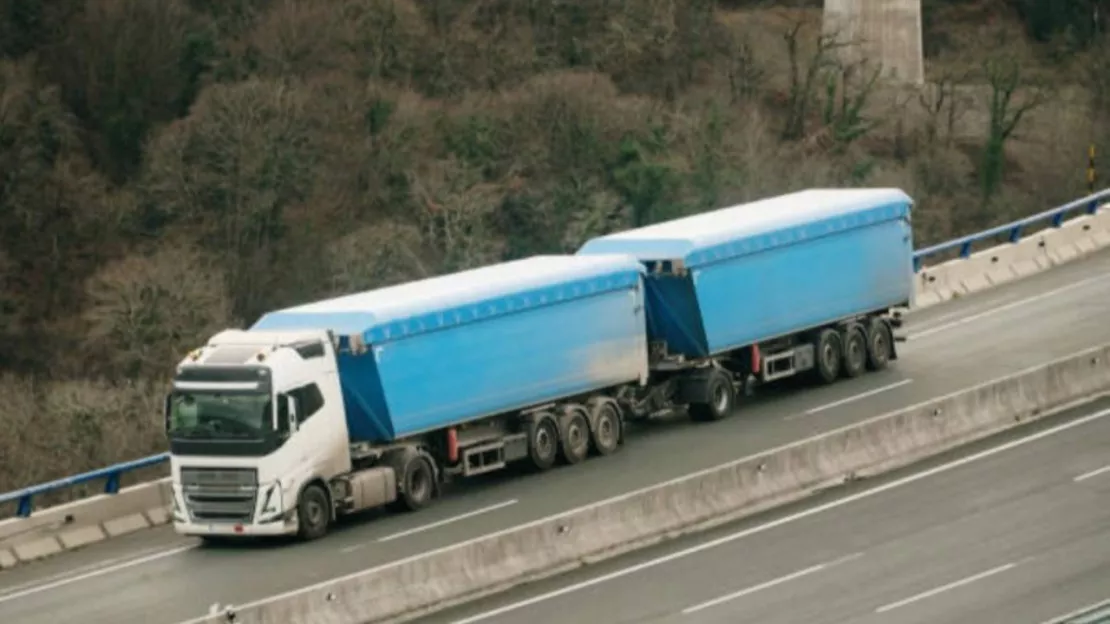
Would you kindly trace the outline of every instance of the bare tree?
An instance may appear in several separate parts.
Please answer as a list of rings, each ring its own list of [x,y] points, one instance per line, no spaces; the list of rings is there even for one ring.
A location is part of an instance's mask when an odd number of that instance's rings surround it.
[[[797,19],[783,35],[786,44],[790,69],[790,84],[788,100],[787,120],[781,136],[787,140],[798,140],[805,136],[807,128],[807,120],[816,99],[821,77],[824,72],[839,67],[832,53],[847,44],[839,42],[834,35],[822,34],[818,36],[815,49],[809,57],[803,60],[800,48],[800,33],[804,23]]]
[[[955,125],[966,107],[961,106],[958,93],[958,86],[965,81],[966,75],[947,72],[939,76],[937,80],[919,93],[918,102],[926,116],[925,127],[926,146],[932,147],[942,143],[949,148],[953,144],[955,133]]]
[[[853,40],[842,39],[838,31],[824,32],[818,35],[810,55],[803,60],[800,43],[801,21],[795,21],[783,35],[788,52],[790,71],[790,88],[787,105],[787,119],[782,135],[785,140],[800,140],[809,134],[808,122],[812,114],[818,113],[823,124],[821,136],[841,146],[856,140],[878,125],[878,121],[866,116],[865,109],[876,89],[882,72],[881,66],[874,67],[865,59],[843,62],[839,57],[839,51],[859,43]]]
[[[980,176],[982,199],[987,202],[995,195],[1003,179],[1005,162],[1005,147],[1027,114],[1047,101],[1049,96],[1046,91],[1026,82],[1023,78],[1020,64],[1011,58],[999,56],[988,60],[983,64],[983,71],[991,89],[988,134],[982,153]]]

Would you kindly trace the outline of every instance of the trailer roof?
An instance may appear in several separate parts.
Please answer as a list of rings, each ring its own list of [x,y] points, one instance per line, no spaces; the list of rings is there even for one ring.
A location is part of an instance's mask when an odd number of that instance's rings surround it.
[[[913,200],[901,190],[893,188],[869,189],[812,189],[754,201],[592,239],[577,252],[584,255],[620,253],[634,255],[642,261],[684,259],[689,266],[726,255],[735,256],[879,221],[905,217]]]
[[[424,279],[301,305],[267,313],[252,326],[252,330],[326,329],[342,336],[360,335],[368,342],[415,334],[531,308],[604,291],[630,287],[637,283],[643,268],[635,259],[626,255],[598,255],[589,256],[566,256],[542,255]]]

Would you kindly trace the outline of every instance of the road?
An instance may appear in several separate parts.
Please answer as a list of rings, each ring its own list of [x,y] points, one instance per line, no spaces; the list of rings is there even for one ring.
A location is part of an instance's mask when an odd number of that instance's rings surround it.
[[[906,329],[912,340],[901,345],[900,359],[887,371],[804,392],[767,393],[746,403],[732,418],[700,427],[684,421],[658,424],[630,432],[629,443],[616,455],[532,476],[493,475],[452,492],[433,507],[412,515],[378,515],[345,524],[328,538],[315,543],[233,548],[198,548],[195,540],[177,537],[165,527],[114,540],[34,564],[0,572],[0,620],[32,624],[80,618],[84,624],[171,624],[204,614],[212,604],[240,604],[540,518],[816,434],[1038,364],[1110,339],[1110,323],[1105,322],[1105,302],[1110,300],[1110,253],[1101,253],[1062,268],[913,315]]]
[[[824,624],[1040,624],[1110,596],[1110,400],[1101,400],[1067,417],[995,439],[930,462],[763,516],[576,571],[425,618],[431,624],[556,624],[582,622],[677,624],[792,624],[809,621]]]

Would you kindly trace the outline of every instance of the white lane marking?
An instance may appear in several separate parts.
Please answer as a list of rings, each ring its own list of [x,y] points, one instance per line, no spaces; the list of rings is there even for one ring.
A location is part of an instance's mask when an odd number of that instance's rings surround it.
[[[905,606],[950,590],[965,586],[980,580],[1005,572],[1018,566],[1022,562],[1012,562],[947,584],[918,594],[902,600],[876,608],[875,613],[882,613]]]
[[[89,572],[38,585],[22,590],[0,595],[0,604],[81,581],[173,556],[195,548],[195,544],[167,550],[117,564],[96,569]]]
[[[802,417],[804,415],[812,415],[850,403],[877,395],[903,386],[912,383],[913,379],[906,379],[854,395],[807,410],[802,414],[790,414],[785,417],[786,421]]]
[[[600,584],[714,548],[753,535],[853,503],[969,464],[1100,419],[1110,416],[1110,409],[1106,409],[979,452],[869,489],[759,525],[597,577],[583,581],[453,622],[453,624],[467,624],[484,620]]]
[[[1110,464],[1101,468],[1076,476],[1074,479],[1075,482],[1080,482],[1090,478],[1092,478],[1108,472],[1110,472]]]
[[[1098,281],[1107,280],[1107,275],[1100,275],[1091,277],[1027,298],[1015,301],[949,322],[925,328],[909,334],[907,340],[916,340],[937,333],[951,329],[1018,307],[1053,297],[1061,293],[1079,288]]]
[[[376,543],[386,542],[429,530],[476,516],[494,511],[517,504],[518,499],[511,499],[434,522],[391,534],[377,539]],[[368,542],[342,548],[343,553],[353,552],[369,546]]]
[[[120,562],[129,561],[135,558],[140,557],[148,553],[162,552],[155,548],[143,548],[125,555],[96,561],[64,572],[5,587],[0,593],[0,597],[7,593],[13,593],[19,590],[37,585],[74,577],[89,571],[99,570]]]
[[[855,553],[836,560],[823,563],[753,586],[695,605],[685,608],[681,613],[687,615],[767,589],[798,579],[861,557],[864,553]]]

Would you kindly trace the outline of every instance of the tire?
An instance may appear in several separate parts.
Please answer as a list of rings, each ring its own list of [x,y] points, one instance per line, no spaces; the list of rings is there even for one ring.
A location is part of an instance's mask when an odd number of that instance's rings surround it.
[[[622,423],[620,407],[616,402],[608,398],[595,398],[590,405],[591,424],[590,439],[593,452],[602,456],[611,454],[618,449],[622,438]]]
[[[393,507],[399,511],[413,512],[428,506],[434,497],[436,491],[435,470],[431,460],[427,454],[413,449],[409,449],[399,454],[394,460],[390,462],[393,466],[397,480],[398,495]]]
[[[878,371],[886,368],[889,362],[893,341],[893,336],[890,326],[883,319],[876,317],[871,321],[868,333],[867,350],[867,368],[872,371]]]
[[[730,414],[734,407],[736,394],[732,381],[726,373],[714,368],[704,381],[706,394],[710,399],[708,403],[693,403],[689,405],[689,412],[692,419],[697,422],[707,422],[721,420]]]
[[[554,464],[557,458],[559,433],[554,420],[547,412],[536,415],[528,424],[528,448],[529,456],[533,468],[542,471],[550,469]]]
[[[332,517],[329,499],[326,492],[318,484],[311,484],[302,490],[297,504],[298,524],[298,535],[302,540],[309,541],[317,539],[326,535],[330,527]]]
[[[576,404],[566,406],[563,416],[560,419],[560,456],[566,464],[578,464],[587,458],[590,448],[590,431],[588,415],[583,407]]]
[[[851,325],[845,333],[843,341],[843,360],[841,370],[843,376],[847,378],[856,378],[865,371],[868,359],[868,348],[867,339],[861,326]]]
[[[824,329],[818,335],[815,352],[815,373],[818,380],[824,384],[830,384],[836,381],[839,377],[842,360],[842,344],[839,332],[832,329]]]

